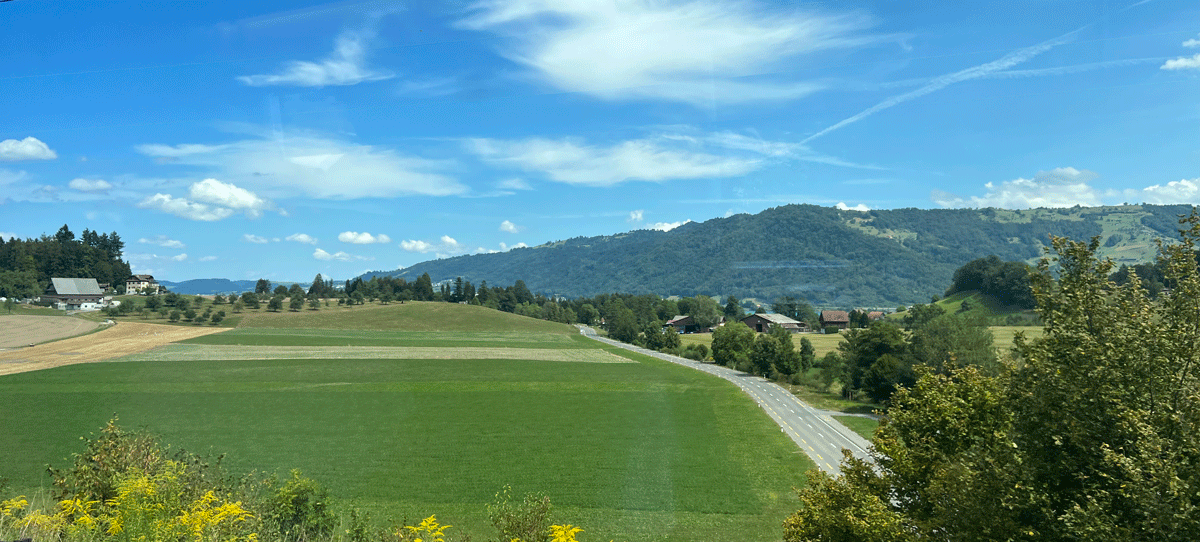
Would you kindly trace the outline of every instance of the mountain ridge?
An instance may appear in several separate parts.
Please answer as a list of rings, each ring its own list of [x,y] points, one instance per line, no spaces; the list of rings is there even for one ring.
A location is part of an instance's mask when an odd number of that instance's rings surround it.
[[[670,231],[638,230],[610,235],[565,239],[499,253],[467,255],[422,262],[406,268],[365,273],[362,277],[391,276],[413,280],[427,272],[435,283],[460,277],[476,284],[508,285],[522,279],[531,290],[549,295],[581,297],[614,292],[667,295],[730,295],[770,300],[782,295],[798,295],[819,306],[890,306],[923,302],[943,292],[955,269],[973,259],[994,254],[1006,260],[1037,261],[1052,234],[1077,239],[1101,238],[1101,253],[1121,263],[1136,264],[1153,258],[1154,238],[1175,239],[1178,217],[1191,212],[1190,205],[1133,205],[1020,210],[986,209],[907,209],[860,211],[796,204],[771,208],[760,212],[686,223]]]

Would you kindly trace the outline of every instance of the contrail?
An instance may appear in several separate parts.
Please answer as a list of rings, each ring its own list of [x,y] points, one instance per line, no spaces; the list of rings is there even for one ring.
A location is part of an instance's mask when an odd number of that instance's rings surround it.
[[[1033,46],[1020,49],[994,61],[936,78],[924,86],[913,91],[890,98],[857,114],[816,133],[801,141],[801,146],[824,135],[865,118],[878,112],[937,91],[956,83],[988,76],[1025,62],[1042,53],[1070,41],[1075,35],[1095,23],[1091,23],[1058,37]],[[1154,0],[1142,0],[1115,12],[1121,13]]]
[[[1033,46],[1017,50],[997,60],[936,78],[921,88],[890,98],[816,133],[801,141],[800,144],[806,144],[815,139],[879,112],[911,100],[935,92],[953,84],[990,75],[1025,62],[1042,53],[1070,41],[1073,36],[1088,26],[1084,26],[1061,36]]]

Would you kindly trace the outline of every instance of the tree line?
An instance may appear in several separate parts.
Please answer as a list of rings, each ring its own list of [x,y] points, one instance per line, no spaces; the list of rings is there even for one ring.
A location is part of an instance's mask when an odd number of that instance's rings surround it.
[[[53,236],[43,235],[36,239],[0,239],[0,297],[30,298],[38,296],[48,288],[52,277],[93,278],[100,283],[110,284],[117,288],[123,288],[126,280],[132,276],[129,264],[122,260],[124,243],[117,232],[101,233],[84,229],[79,239],[65,223]]]

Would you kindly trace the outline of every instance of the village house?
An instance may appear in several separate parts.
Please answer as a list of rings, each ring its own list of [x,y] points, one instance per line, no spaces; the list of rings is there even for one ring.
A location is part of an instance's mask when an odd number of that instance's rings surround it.
[[[145,290],[145,293],[153,294],[157,294],[160,287],[152,275],[134,275],[126,280],[126,294],[132,294],[139,293]]]
[[[51,278],[51,283],[42,298],[53,303],[55,307],[61,310],[100,310],[107,300],[95,279],[89,278]]]
[[[765,332],[769,332],[771,328],[776,326],[784,328],[793,333],[809,331],[808,324],[779,314],[755,313],[742,319],[742,322],[755,331],[760,333]]]
[[[821,311],[819,318],[820,324],[823,328],[832,327],[838,329],[846,329],[849,325],[849,314],[845,311],[835,310]]]

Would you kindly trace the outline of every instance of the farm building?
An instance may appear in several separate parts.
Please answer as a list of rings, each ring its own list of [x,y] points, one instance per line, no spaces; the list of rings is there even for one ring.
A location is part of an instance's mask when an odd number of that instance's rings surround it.
[[[667,321],[665,325],[673,327],[679,333],[683,333],[712,332],[716,327],[720,327],[725,321],[724,316],[720,316],[717,322],[714,326],[706,328],[702,328],[694,320],[691,316],[679,315]]]
[[[882,311],[872,311],[868,313],[868,320],[872,322],[877,321],[882,321],[885,317],[885,313]]]
[[[740,320],[753,330],[757,332],[769,332],[771,327],[778,326],[782,327],[794,333],[809,331],[808,324],[779,314],[755,313]]]
[[[61,310],[98,310],[104,305],[104,295],[96,280],[91,278],[51,278],[51,285],[42,297],[47,300],[54,302],[56,307]]]
[[[126,280],[126,293],[132,294],[144,290],[148,293],[158,294],[159,286],[152,275],[134,275]]]
[[[839,329],[846,329],[849,324],[849,314],[845,311],[835,310],[821,311],[819,318],[822,328],[829,327],[833,327]]]

